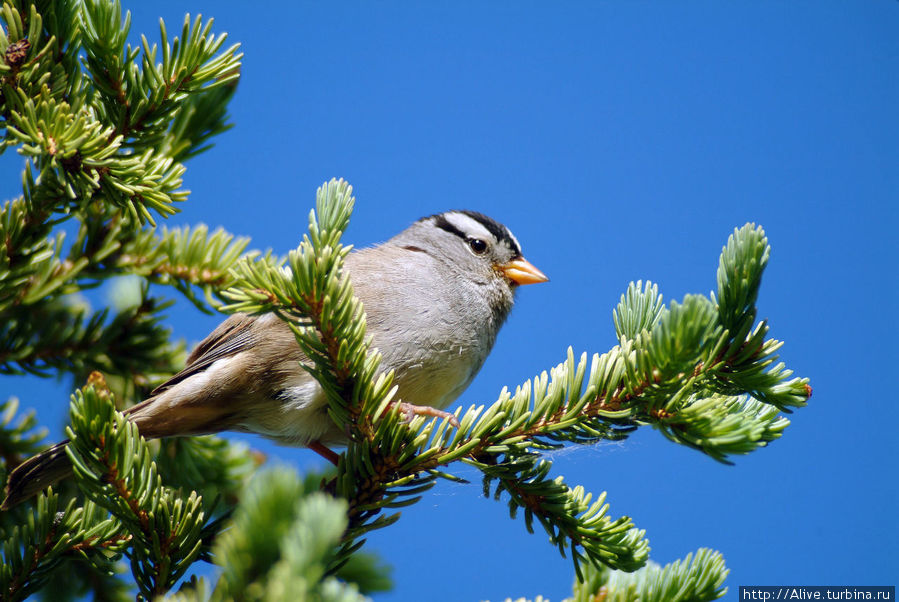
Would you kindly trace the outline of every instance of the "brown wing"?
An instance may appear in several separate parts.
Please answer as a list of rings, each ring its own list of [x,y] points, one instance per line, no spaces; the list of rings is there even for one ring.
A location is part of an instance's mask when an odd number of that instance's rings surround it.
[[[255,336],[251,328],[257,318],[243,314],[235,314],[221,324],[201,342],[197,346],[189,356],[184,369],[173,376],[151,392],[151,397],[159,394],[193,375],[203,371],[218,359],[234,355],[245,349],[254,343]]]
[[[209,433],[229,429],[228,417],[235,410],[222,403],[210,403],[208,398],[193,394],[182,399],[172,398],[161,404],[157,403],[179,384],[192,376],[202,372],[219,359],[235,355],[254,344],[255,334],[251,331],[256,318],[236,313],[220,325],[202,341],[190,355],[185,368],[154,390],[149,398],[129,408],[125,412],[138,426],[142,435],[148,438]],[[172,408],[172,404],[178,405],[177,409]]]

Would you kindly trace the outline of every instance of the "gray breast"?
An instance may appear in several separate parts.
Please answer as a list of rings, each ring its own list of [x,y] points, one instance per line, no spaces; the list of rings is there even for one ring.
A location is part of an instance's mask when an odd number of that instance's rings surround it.
[[[347,264],[350,274],[365,273],[365,278],[353,278],[355,293],[363,303],[367,316],[367,331],[383,357],[382,369],[394,369],[399,398],[410,403],[442,408],[454,401],[473,379],[490,350],[495,339],[496,329],[487,300],[474,286],[449,277],[442,273],[440,263],[425,253],[381,247],[350,255]]]

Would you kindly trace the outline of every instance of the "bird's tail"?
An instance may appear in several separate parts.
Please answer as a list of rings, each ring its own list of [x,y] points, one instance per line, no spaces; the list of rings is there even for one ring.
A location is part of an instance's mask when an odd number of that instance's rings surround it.
[[[172,402],[164,396],[155,396],[127,409],[124,413],[137,426],[141,436],[147,439],[166,437],[214,433],[232,427],[227,421],[229,407],[224,404],[184,404],[174,413],[166,403],[156,404],[161,399],[165,402]],[[49,486],[72,475],[72,466],[65,450],[70,441],[66,440],[23,462],[10,473],[6,487],[6,498],[0,506],[0,510],[7,510],[30,498]]]
[[[14,469],[9,476],[6,487],[6,496],[0,508],[4,512],[35,495],[47,487],[71,475],[72,471],[71,463],[66,454],[68,439],[25,461]]]

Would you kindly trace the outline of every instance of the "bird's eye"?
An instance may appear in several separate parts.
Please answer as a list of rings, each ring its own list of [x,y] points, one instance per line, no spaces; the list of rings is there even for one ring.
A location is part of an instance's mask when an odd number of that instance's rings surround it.
[[[484,240],[476,238],[469,238],[468,241],[469,246],[473,252],[477,255],[482,255],[487,251],[488,245]]]

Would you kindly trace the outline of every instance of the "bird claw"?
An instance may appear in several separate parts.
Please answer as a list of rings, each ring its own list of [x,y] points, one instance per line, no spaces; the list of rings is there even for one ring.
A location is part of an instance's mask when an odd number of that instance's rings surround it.
[[[400,402],[396,404],[404,416],[405,422],[411,422],[417,416],[426,416],[440,418],[449,421],[452,426],[457,428],[461,425],[454,414],[446,411],[437,409],[429,406],[422,406],[416,405],[406,402]]]
[[[339,460],[338,454],[324,445],[319,441],[313,441],[306,444],[306,447],[314,451],[337,467]]]

